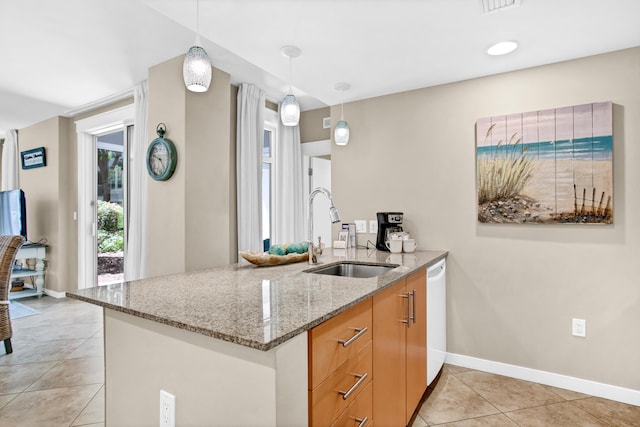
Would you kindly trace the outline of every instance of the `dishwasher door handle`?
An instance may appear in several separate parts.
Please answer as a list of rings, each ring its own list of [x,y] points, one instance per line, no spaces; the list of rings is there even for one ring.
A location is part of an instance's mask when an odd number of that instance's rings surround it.
[[[444,259],[439,262],[433,266],[429,267],[427,270],[427,280],[436,280],[441,278],[445,273],[446,268],[445,261]]]

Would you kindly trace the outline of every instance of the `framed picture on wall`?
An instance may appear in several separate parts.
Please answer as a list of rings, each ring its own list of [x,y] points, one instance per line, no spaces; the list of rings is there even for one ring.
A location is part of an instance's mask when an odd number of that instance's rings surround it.
[[[611,101],[489,117],[478,120],[476,124],[476,152],[478,221],[482,223],[510,223],[555,224],[570,223],[613,224],[613,105]]]
[[[35,168],[42,167],[46,166],[46,161],[45,148],[43,147],[33,149],[24,151],[21,152],[21,159],[22,169],[30,169]]]

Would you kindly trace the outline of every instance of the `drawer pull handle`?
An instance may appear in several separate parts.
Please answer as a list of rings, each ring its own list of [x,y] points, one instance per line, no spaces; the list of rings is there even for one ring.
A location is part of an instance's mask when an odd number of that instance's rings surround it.
[[[414,325],[416,322],[416,290],[413,290],[410,294],[412,298],[412,304],[413,312],[413,316],[411,316],[411,320],[413,320]]]
[[[365,381],[369,374],[365,373],[361,375],[357,374],[354,376],[359,379],[358,380],[349,390],[345,392],[341,390],[338,391],[339,394],[342,395],[343,400],[347,400],[354,391]]]
[[[355,418],[355,421],[359,423],[357,427],[364,427],[368,421],[368,417],[363,417],[365,418]]]
[[[343,345],[343,347],[347,347],[360,337],[367,332],[368,328],[364,327],[365,328],[355,328],[353,329],[357,332],[354,336],[347,340],[339,340],[337,341]]]

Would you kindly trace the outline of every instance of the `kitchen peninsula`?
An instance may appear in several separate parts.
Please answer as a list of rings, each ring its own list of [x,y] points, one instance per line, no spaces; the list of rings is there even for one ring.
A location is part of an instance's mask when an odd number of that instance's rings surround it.
[[[194,272],[171,275],[75,291],[68,296],[104,307],[106,425],[158,425],[159,390],[165,390],[176,396],[176,425],[229,425],[300,426],[309,424],[309,383],[312,375],[309,363],[309,331],[326,321],[347,313],[383,290],[425,270],[430,265],[447,256],[447,251],[418,251],[414,253],[398,254],[362,249],[326,250],[319,263],[327,264],[339,261],[398,264],[397,268],[373,278],[350,278],[307,273],[307,262],[262,268],[237,264]]]

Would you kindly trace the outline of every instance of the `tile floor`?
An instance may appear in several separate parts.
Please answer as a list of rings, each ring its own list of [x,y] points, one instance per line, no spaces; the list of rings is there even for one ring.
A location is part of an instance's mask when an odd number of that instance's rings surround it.
[[[41,314],[13,320],[13,354],[5,355],[0,344],[0,427],[73,426],[104,426],[104,411],[102,313],[101,308],[75,300],[44,297],[40,299],[27,299],[19,301],[38,310]],[[593,426],[640,427],[640,408],[560,389],[449,365],[445,365],[437,384],[430,388],[430,393],[413,422],[412,427],[437,426],[463,427],[486,426],[507,426],[582,427]]]
[[[438,381],[429,388],[430,393],[420,409],[411,427],[437,426],[462,427],[488,426],[493,427],[588,427],[593,426],[640,427],[640,407],[628,405],[604,399],[539,384],[449,365],[445,365]]]
[[[0,346],[0,427],[104,426],[104,376],[102,322],[102,308],[71,299],[57,299],[46,296],[40,299],[35,298],[18,300],[23,304],[38,310],[40,314],[12,320],[14,353],[8,355],[4,354],[4,346]]]

